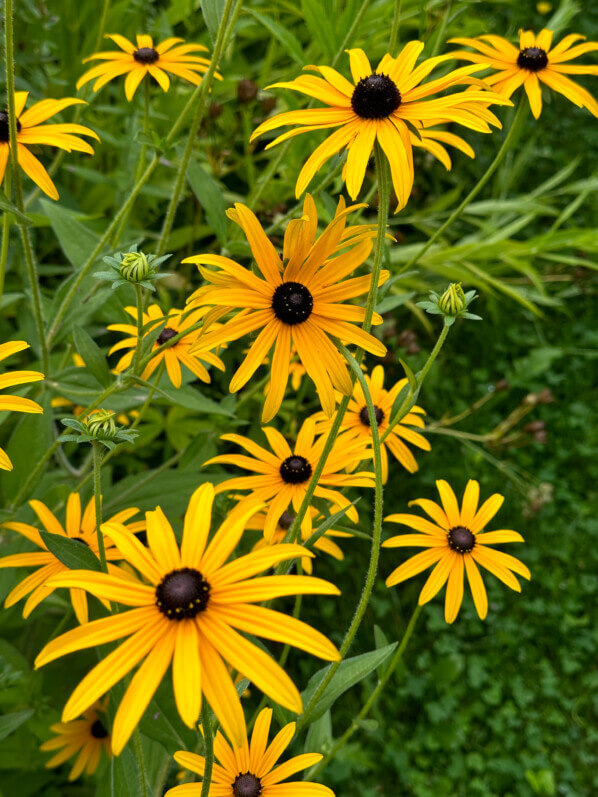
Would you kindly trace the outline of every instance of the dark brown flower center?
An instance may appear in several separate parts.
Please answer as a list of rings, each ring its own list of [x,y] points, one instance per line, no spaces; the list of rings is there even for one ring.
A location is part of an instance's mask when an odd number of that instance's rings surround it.
[[[0,142],[8,143],[10,139],[10,134],[9,117],[7,111],[0,111]],[[19,119],[17,118],[16,122],[17,134],[21,129],[21,125]]]
[[[361,410],[359,414],[360,422],[364,425],[370,428],[370,421],[367,406],[364,406]],[[384,411],[379,407],[375,406],[374,409],[375,417],[377,426],[379,426],[383,421],[385,417]]]
[[[75,541],[80,543],[86,546],[87,547],[89,547],[89,543],[84,539],[82,537],[78,536],[78,537],[71,538]]]
[[[518,66],[524,69],[535,72],[545,68],[548,63],[547,53],[543,49],[535,47],[530,47],[522,50],[520,52],[517,59]]]
[[[313,298],[311,293],[305,285],[295,282],[284,282],[277,287],[274,293],[271,306],[277,318],[286,324],[291,325],[299,324],[307,320],[311,313],[313,308]]]
[[[174,337],[177,333],[177,331],[169,327],[165,327],[161,332],[156,341],[158,345],[162,345]]]
[[[307,481],[311,476],[312,472],[312,468],[307,459],[301,456],[294,455],[285,459],[280,466],[280,474],[282,478],[286,483],[297,484]]]
[[[258,797],[262,792],[261,782],[259,778],[249,772],[246,772],[237,776],[232,786],[234,797]]]
[[[171,620],[180,620],[192,618],[206,609],[209,600],[210,586],[199,571],[186,567],[172,571],[166,575],[156,589],[156,607]]]
[[[352,95],[351,104],[354,111],[359,117],[367,119],[380,119],[388,117],[400,106],[402,98],[399,89],[391,78],[383,74],[373,74],[368,77],[362,78],[356,85]]]
[[[282,529],[286,531],[290,528],[296,516],[296,515],[286,510],[280,517],[278,522],[278,526]]]
[[[108,732],[105,728],[101,721],[98,718],[92,725],[90,729],[91,734],[94,738],[98,739],[102,739],[108,737]]]
[[[139,63],[144,64],[153,64],[159,60],[159,53],[153,48],[143,47],[136,50],[133,54],[134,59]]]
[[[453,550],[463,554],[471,551],[474,547],[476,542],[474,534],[468,529],[462,526],[458,526],[451,529],[448,533],[448,539],[449,547]]]

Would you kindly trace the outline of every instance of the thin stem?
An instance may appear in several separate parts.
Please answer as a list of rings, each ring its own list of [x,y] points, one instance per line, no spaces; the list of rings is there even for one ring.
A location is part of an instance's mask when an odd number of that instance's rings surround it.
[[[397,45],[398,34],[401,12],[402,0],[395,0],[393,17],[388,51],[392,57]]]
[[[108,571],[103,533],[101,529],[102,521],[102,506],[101,483],[102,443],[97,442],[92,442],[93,458],[93,478],[96,524],[96,529],[98,544],[98,549],[101,566],[103,571],[107,573]]]
[[[140,733],[138,727],[136,727],[133,736],[135,752],[138,767],[140,787],[141,789],[140,797],[148,797],[148,793],[147,786],[143,752],[141,744]]]
[[[323,769],[330,760],[334,758],[339,751],[347,742],[353,734],[360,726],[361,722],[366,718],[370,710],[377,700],[403,656],[423,606],[417,605],[410,619],[409,623],[391,660],[368,699],[357,716],[343,735],[339,738],[331,749],[310,773],[310,778]]]
[[[203,733],[204,747],[204,757],[205,765],[202,783],[201,797],[208,797],[211,783],[213,763],[214,759],[213,752],[213,740],[210,719],[210,710],[207,702],[204,698],[202,704],[201,721],[201,725]]]
[[[232,32],[232,28],[227,25],[235,0],[227,0],[220,24],[209,68],[201,82],[195,112],[189,132],[183,156],[178,167],[176,179],[158,243],[156,247],[156,254],[160,255],[164,253],[173,224],[176,211],[187,175],[187,167],[197,138],[199,127],[205,111],[210,90],[218,62],[225,45],[227,32]],[[234,13],[236,18],[242,4],[242,0],[238,0]]]
[[[9,150],[14,186],[15,204],[20,211],[24,212],[23,192],[17,154],[17,122],[15,106],[14,60],[13,0],[5,0],[5,57],[7,102],[9,121]],[[49,369],[49,361],[48,346],[44,330],[40,288],[29,231],[27,226],[17,219],[21,236],[32,302],[33,315],[37,333],[43,373],[48,377]]]
[[[6,268],[9,244],[11,220],[11,215],[8,211],[4,211],[2,225],[2,238],[0,250],[0,301],[4,291]],[[10,178],[10,172],[6,175],[5,186],[6,194],[10,202],[11,195]]]
[[[143,309],[144,302],[143,289],[138,283],[134,283],[136,298],[137,320],[136,318],[137,332],[137,339],[133,362],[133,373],[137,375],[139,374],[139,366],[143,342]]]
[[[497,169],[509,147],[525,109],[525,104],[521,101],[518,106],[511,126],[496,156],[482,177],[470,192],[448,218],[431,236],[428,240],[411,259],[395,273],[400,274],[412,268],[429,249],[432,245],[461,214],[487,183]]]

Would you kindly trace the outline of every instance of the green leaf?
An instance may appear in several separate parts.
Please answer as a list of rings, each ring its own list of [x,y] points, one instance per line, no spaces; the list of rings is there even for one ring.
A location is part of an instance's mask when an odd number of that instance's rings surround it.
[[[125,748],[120,755],[111,759],[111,797],[129,797],[140,794],[140,774],[137,767],[135,756],[131,748],[131,742]]]
[[[306,738],[304,749],[305,753],[321,752],[330,748],[333,740],[332,729],[331,714],[328,710],[317,720],[310,725]]]
[[[102,387],[106,388],[112,383],[113,379],[105,356],[99,347],[87,332],[81,327],[75,325],[72,329],[74,345],[77,351],[84,361],[88,370],[97,380]]]
[[[158,388],[157,392],[170,400],[173,404],[202,413],[232,416],[231,412],[217,403],[205,397],[198,391],[190,387],[183,387],[179,388]]]
[[[299,65],[303,67],[305,63],[305,58],[302,46],[294,34],[265,14],[247,7],[246,12],[250,14],[273,34],[279,41],[282,45],[286,53],[292,57]]]
[[[221,244],[225,245],[226,239],[227,220],[226,213],[226,203],[224,202],[222,189],[216,182],[202,167],[197,161],[191,160],[187,168],[187,177],[192,190],[205,211],[209,223],[216,234]]]
[[[318,540],[330,529],[345,516],[348,510],[357,503],[361,499],[357,498],[349,504],[324,520],[310,536],[308,539],[303,542],[303,546],[309,548],[313,547]]]
[[[330,58],[334,57],[337,47],[336,36],[332,21],[335,15],[330,13],[326,7],[330,4],[321,0],[302,0],[301,6],[306,25],[311,35],[319,44],[323,54]]]
[[[13,712],[0,716],[0,740],[3,740],[28,720],[34,713],[33,709],[28,709],[20,711]]]
[[[218,34],[218,30],[223,16],[225,5],[225,0],[201,0],[201,6],[203,15],[213,44],[215,43]]]
[[[382,648],[344,660],[341,664],[323,693],[318,700],[310,716],[310,722],[317,720],[326,712],[341,695],[372,672],[393,653],[398,643],[393,643]],[[307,705],[317,688],[328,671],[330,667],[325,667],[313,675],[302,695],[304,705]]]
[[[98,236],[78,221],[72,212],[66,210],[56,203],[41,199],[41,204],[53,230],[57,237],[62,250],[70,262],[78,270],[90,256],[98,242]]]
[[[0,190],[0,210],[12,214],[22,225],[29,225],[33,224],[33,220],[23,213],[9,200],[4,191]]]
[[[89,547],[80,541],[75,539],[44,531],[40,531],[40,535],[48,550],[66,566],[70,569],[79,569],[97,571],[101,571],[101,567],[99,559],[95,556]]]
[[[13,465],[13,471],[3,471],[0,480],[4,497],[13,498],[18,492],[23,483],[24,475],[32,472],[53,441],[52,426],[52,412],[49,393],[47,391],[40,397],[34,397],[44,409],[43,414],[24,414],[19,418],[6,449]],[[29,486],[32,492],[37,485],[37,480]]]
[[[416,377],[411,369],[403,359],[399,358],[399,361],[405,372],[411,391],[415,392],[418,387],[418,383]]]

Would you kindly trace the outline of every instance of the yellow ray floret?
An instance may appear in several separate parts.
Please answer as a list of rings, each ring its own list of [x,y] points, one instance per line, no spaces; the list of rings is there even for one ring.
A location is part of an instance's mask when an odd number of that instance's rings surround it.
[[[49,728],[55,735],[40,746],[40,750],[55,753],[45,765],[48,768],[59,766],[72,757],[76,755],[76,759],[68,777],[69,781],[73,781],[83,774],[91,775],[95,772],[100,762],[102,751],[111,758],[110,743],[110,735],[107,729],[108,724],[105,714],[105,701],[95,704],[83,713],[82,718],[65,723],[60,721]]]
[[[283,707],[295,712],[303,710],[301,696],[287,673],[262,649],[245,638],[244,632],[294,646],[326,660],[338,660],[340,654],[328,639],[302,621],[254,604],[283,596],[305,594],[337,595],[340,591],[330,583],[310,576],[255,576],[283,561],[307,555],[305,549],[297,545],[281,545],[242,556],[226,563],[243,534],[247,520],[264,506],[256,502],[233,510],[208,543],[214,490],[212,484],[204,484],[193,493],[184,521],[182,544],[178,545],[172,527],[160,508],[146,514],[148,548],[120,523],[106,523],[101,528],[119,550],[124,558],[144,579],[74,569],[51,578],[48,585],[84,589],[102,599],[122,604],[128,609],[78,627],[50,641],[35,660],[37,668],[66,654],[120,639],[127,638],[87,674],[68,699],[61,719],[66,722],[78,716],[139,664],[116,713],[112,730],[112,749],[115,755],[122,751],[171,664],[175,701],[182,720],[189,727],[194,727],[200,714],[203,693],[228,737],[238,744],[242,743],[243,710],[226,662]]]
[[[27,398],[11,395],[0,395],[0,412],[8,412],[13,411],[38,414],[43,412],[43,408],[36,402]],[[14,371],[0,374],[0,389],[30,383],[44,379],[44,374],[36,371]],[[29,348],[29,344],[23,341],[11,341],[0,345],[0,362],[14,354]],[[4,450],[0,447],[0,469],[11,471],[13,468],[12,462]]]

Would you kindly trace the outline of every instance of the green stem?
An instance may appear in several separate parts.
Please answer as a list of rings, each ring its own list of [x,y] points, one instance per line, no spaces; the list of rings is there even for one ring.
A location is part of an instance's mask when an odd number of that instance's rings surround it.
[[[498,167],[508,149],[525,110],[525,103],[520,101],[510,128],[501,146],[494,159],[482,177],[470,192],[448,218],[432,235],[428,240],[409,261],[400,268],[397,275],[407,271],[413,267],[429,249],[432,245],[454,222],[488,182]]]
[[[141,744],[140,733],[138,728],[135,729],[133,736],[135,752],[138,768],[139,780],[141,792],[140,793],[140,797],[148,797],[148,793],[144,761],[143,752]]]
[[[102,444],[98,442],[92,442],[93,458],[93,478],[94,496],[96,520],[96,531],[97,535],[99,556],[102,570],[107,573],[108,571],[103,533],[101,529],[102,521],[102,505],[101,482]]]
[[[205,111],[210,90],[218,62],[226,42],[226,33],[233,31],[228,22],[235,0],[227,0],[220,24],[209,69],[202,80],[192,123],[189,132],[183,156],[179,165],[176,179],[158,243],[156,249],[156,254],[160,255],[164,253],[173,224],[176,211],[187,175],[187,168],[197,137],[199,127]],[[234,14],[238,15],[242,4],[242,0],[238,0]]]
[[[13,0],[5,0],[5,59],[7,102],[9,121],[9,141],[14,143],[9,148],[15,198],[15,204],[20,211],[24,212],[23,192],[17,154],[17,121],[15,107],[14,60]],[[31,294],[34,319],[37,333],[43,373],[48,377],[49,371],[49,361],[48,346],[44,330],[40,288],[28,226],[17,220],[20,231]]]
[[[380,678],[377,685],[362,708],[358,715],[341,737],[337,740],[332,748],[310,773],[310,778],[323,769],[329,761],[333,759],[350,738],[367,716],[370,710],[377,700],[403,656],[423,606],[417,605],[410,619],[409,623],[391,660],[383,674]]]
[[[210,708],[205,698],[202,703],[201,722],[202,731],[203,731],[205,767],[202,782],[201,797],[208,797],[212,778],[212,771],[214,758],[213,753],[213,740],[210,719]]]
[[[143,309],[144,302],[143,289],[138,283],[134,283],[136,298],[137,318],[136,322],[137,328],[137,339],[132,368],[134,374],[139,375],[139,366],[143,342]]]
[[[393,17],[388,51],[392,57],[397,45],[398,34],[401,12],[402,0],[395,0]]]
[[[6,268],[9,244],[11,220],[11,214],[4,210],[2,225],[2,238],[0,250],[0,301],[4,291]],[[10,180],[10,174],[6,174],[5,187],[7,196],[10,202],[11,195]]]

